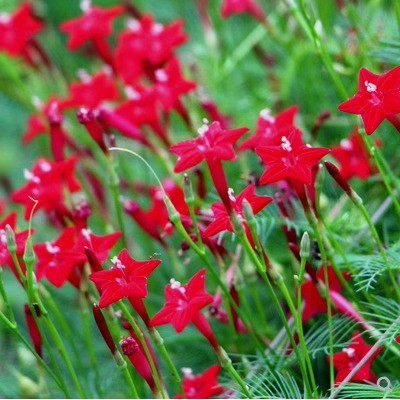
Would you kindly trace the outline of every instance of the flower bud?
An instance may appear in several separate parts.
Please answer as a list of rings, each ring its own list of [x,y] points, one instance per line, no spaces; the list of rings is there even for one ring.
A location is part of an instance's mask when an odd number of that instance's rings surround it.
[[[135,353],[139,350],[139,346],[137,342],[134,338],[130,337],[126,337],[128,338],[123,338],[120,342],[121,349],[124,355],[129,356],[133,355]]]
[[[304,259],[308,259],[310,255],[310,240],[309,236],[307,232],[304,232],[304,233],[301,240],[300,247],[300,257]]]

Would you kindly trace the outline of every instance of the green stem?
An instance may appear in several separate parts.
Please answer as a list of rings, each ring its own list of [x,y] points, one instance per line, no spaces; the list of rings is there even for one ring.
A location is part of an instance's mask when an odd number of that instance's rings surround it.
[[[118,175],[116,171],[111,155],[107,157],[107,166],[109,173],[109,184],[112,192],[112,196],[117,217],[119,227],[122,233],[122,242],[124,247],[127,248],[127,239],[124,221],[122,205],[120,199],[120,189],[119,185],[120,183]]]
[[[217,355],[220,362],[221,366],[227,370],[227,371],[234,379],[239,385],[241,388],[243,393],[247,399],[251,399],[252,397],[250,393],[246,384],[232,365],[232,362],[230,358],[223,348],[221,346],[215,351],[217,351]]]
[[[163,356],[166,362],[169,369],[174,377],[175,380],[183,397],[181,398],[185,398],[185,394],[184,389],[182,385],[182,381],[178,371],[177,370],[164,344],[164,340],[163,339],[155,328],[151,328],[150,333],[159,350]]]
[[[0,266],[0,293],[4,301],[7,311],[8,317],[10,318],[11,324],[15,325],[16,327],[16,320],[11,306],[9,302],[7,294],[5,290],[2,275],[3,277],[3,270]]]
[[[311,386],[308,374],[307,374],[304,360],[299,351],[287,321],[287,319],[278,298],[266,273],[266,266],[262,264],[247,238],[243,230],[242,232],[237,232],[236,234],[253,263],[257,271],[260,275],[265,283],[281,320],[283,324],[292,347],[298,361],[301,372],[308,392],[310,396],[313,396],[314,390]],[[275,280],[279,287],[283,287],[284,283],[282,277],[280,276]]]
[[[51,378],[54,382],[63,392],[68,399],[72,397],[69,392],[65,383],[58,379],[53,372],[45,362],[36,352],[32,346],[26,338],[18,331],[16,323],[11,322],[0,310],[0,320],[5,326],[11,330],[13,334],[17,336],[17,337],[33,355],[37,361],[43,368]]]
[[[159,373],[156,367],[151,353],[149,349],[143,334],[142,330],[141,330],[125,305],[121,300],[118,305],[124,316],[132,327],[145,352],[145,355],[149,363],[156,386],[159,393],[163,398],[168,398],[164,388],[161,382],[161,377],[160,379]]]

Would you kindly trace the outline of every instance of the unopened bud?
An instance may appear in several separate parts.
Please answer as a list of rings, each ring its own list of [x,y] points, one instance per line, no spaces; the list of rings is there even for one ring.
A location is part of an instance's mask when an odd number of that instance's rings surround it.
[[[174,225],[180,218],[180,215],[171,201],[168,196],[165,195],[163,198],[165,204],[168,212],[169,218]]]
[[[191,181],[188,175],[185,172],[184,177],[184,183],[183,187],[185,199],[188,204],[193,204],[195,200],[192,187]]]
[[[234,233],[238,236],[242,236],[244,233],[244,228],[243,226],[241,217],[237,214],[233,212],[230,217],[230,218]]]
[[[300,247],[300,257],[304,259],[308,259],[310,255],[310,238],[307,232],[304,232],[304,233],[301,240]]]
[[[248,201],[247,199],[244,199],[242,203],[243,213],[243,214],[245,217],[245,218],[249,224],[253,224],[256,223],[253,210],[251,205]]]
[[[32,266],[35,262],[36,257],[33,248],[32,240],[30,236],[29,236],[26,242],[24,254],[23,255],[23,259],[27,267]]]
[[[135,353],[139,350],[139,346],[137,342],[134,338],[130,337],[129,337],[122,339],[120,342],[121,349],[124,355],[129,356],[133,355]]]
[[[14,231],[13,230],[10,225],[7,224],[5,228],[6,234],[7,247],[10,252],[15,252],[17,249],[17,245]]]

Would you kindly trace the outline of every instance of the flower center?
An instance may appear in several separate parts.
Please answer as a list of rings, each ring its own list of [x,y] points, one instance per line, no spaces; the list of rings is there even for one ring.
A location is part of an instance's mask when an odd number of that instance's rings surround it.
[[[343,349],[343,350],[347,355],[350,358],[354,358],[355,354],[355,349],[350,347],[348,348]]]
[[[282,136],[281,141],[281,148],[286,151],[289,152],[293,151],[292,150],[292,147],[290,142],[287,138],[286,136]]]
[[[366,80],[364,83],[366,87],[366,90],[371,93],[372,92],[376,92],[377,86],[375,84],[371,83]]]
[[[60,250],[61,249],[57,246],[52,245],[50,242],[46,242],[45,244],[47,252],[51,254],[55,254],[59,252]]]
[[[125,265],[123,264],[122,263],[119,258],[115,256],[115,257],[112,258],[111,261],[113,264],[115,268],[124,269],[125,269]]]

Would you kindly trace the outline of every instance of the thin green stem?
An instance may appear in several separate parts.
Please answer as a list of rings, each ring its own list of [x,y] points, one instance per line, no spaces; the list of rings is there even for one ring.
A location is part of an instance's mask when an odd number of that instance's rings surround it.
[[[168,397],[162,384],[161,379],[159,373],[155,364],[151,353],[149,349],[143,333],[125,305],[121,300],[118,305],[124,316],[132,327],[135,333],[143,348],[151,369],[155,384],[160,395],[164,398],[168,398]]]
[[[40,365],[41,365],[54,382],[63,392],[68,399],[72,397],[69,392],[65,383],[60,380],[56,377],[54,373],[40,356],[36,352],[32,346],[26,338],[18,331],[16,323],[11,322],[0,310],[0,320],[6,327],[10,329],[15,336],[19,339],[32,354]]]
[[[166,362],[169,369],[174,377],[175,380],[183,397],[181,398],[185,398],[185,394],[184,389],[182,385],[182,381],[178,371],[175,366],[164,344],[164,340],[163,339],[155,328],[151,328],[150,333],[159,350],[163,356]]]
[[[242,230],[242,233],[236,233],[244,248],[250,258],[253,262],[254,266],[266,284],[269,293],[275,306],[279,316],[283,324],[299,364],[300,369],[309,395],[313,396],[314,391],[310,383],[309,377],[307,373],[304,360],[301,355],[299,351],[296,343],[287,321],[287,319],[278,298],[266,273],[266,266],[262,264],[262,263],[253,249],[246,236]],[[282,277],[278,277],[275,281],[281,280],[283,281]],[[278,286],[283,284],[277,282]]]
[[[11,322],[11,324],[16,325],[16,320],[14,314],[14,313],[10,304],[8,298],[6,291],[4,287],[3,278],[3,270],[4,269],[0,268],[0,293],[4,301],[7,311],[8,316]]]
[[[127,240],[125,227],[123,213],[122,205],[120,199],[120,181],[114,165],[113,159],[111,155],[107,157],[107,166],[109,173],[109,184],[112,192],[112,196],[115,209],[117,217],[118,224],[120,229],[122,233],[122,242],[124,247],[127,248]]]

